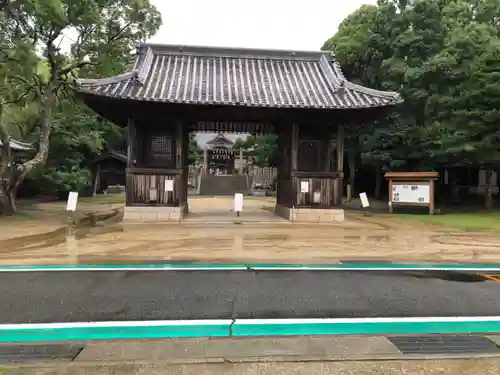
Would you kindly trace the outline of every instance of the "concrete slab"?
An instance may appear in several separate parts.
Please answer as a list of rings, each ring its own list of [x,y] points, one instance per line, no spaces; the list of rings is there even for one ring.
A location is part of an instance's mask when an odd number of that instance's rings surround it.
[[[372,359],[377,358],[400,358],[402,353],[384,337],[362,337],[345,336],[341,337],[304,337],[270,338],[228,339],[207,339],[159,340],[134,341],[90,342],[75,360],[79,362],[98,362],[102,361],[137,362],[155,362],[159,361],[173,363],[217,362],[227,361],[234,362],[256,360],[280,361],[292,358],[306,360]]]
[[[500,346],[500,335],[488,335],[490,336],[485,336],[495,344],[499,346]]]

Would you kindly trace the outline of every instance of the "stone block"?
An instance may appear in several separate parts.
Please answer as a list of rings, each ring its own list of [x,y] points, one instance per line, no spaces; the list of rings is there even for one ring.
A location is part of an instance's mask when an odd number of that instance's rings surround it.
[[[123,221],[139,221],[143,222],[180,221],[184,215],[185,209],[184,207],[162,207],[140,206],[126,206]]]
[[[299,223],[304,222],[315,223],[313,222],[322,223],[332,222],[331,223],[341,222],[345,220],[344,209],[326,209],[304,208],[300,208],[292,209],[288,207],[281,205],[277,204],[275,208],[275,213],[279,216],[291,221]]]

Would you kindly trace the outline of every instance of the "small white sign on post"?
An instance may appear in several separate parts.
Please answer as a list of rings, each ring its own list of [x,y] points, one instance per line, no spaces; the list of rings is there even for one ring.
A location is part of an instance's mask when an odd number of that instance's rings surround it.
[[[238,217],[240,213],[241,212],[243,211],[243,194],[241,193],[235,193],[234,196],[234,210],[236,213]]]
[[[174,180],[170,179],[165,179],[165,191],[168,192],[173,192],[174,190]]]
[[[77,204],[78,198],[78,192],[70,192],[68,196],[66,211],[68,211],[72,212],[76,211]]]
[[[305,180],[300,182],[300,189],[301,193],[308,193],[309,191],[309,181]]]
[[[363,192],[359,194],[360,199],[362,204],[362,207],[365,208],[370,206],[369,201],[365,192]]]

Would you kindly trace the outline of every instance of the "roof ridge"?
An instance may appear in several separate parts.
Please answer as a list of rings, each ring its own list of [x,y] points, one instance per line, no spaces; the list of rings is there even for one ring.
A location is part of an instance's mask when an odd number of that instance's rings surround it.
[[[274,49],[244,48],[209,46],[183,45],[175,45],[148,43],[141,43],[138,47],[138,51],[146,49],[153,49],[155,54],[187,54],[208,55],[224,57],[257,58],[263,58],[300,59],[307,58],[316,59],[322,56],[330,56],[333,60],[334,56],[329,51],[313,50],[296,50]]]
[[[143,84],[148,75],[151,68],[154,57],[154,52],[153,54],[152,48],[148,47],[141,62],[136,66],[137,72],[137,77],[136,77],[139,83]],[[137,59],[139,60],[139,55]]]

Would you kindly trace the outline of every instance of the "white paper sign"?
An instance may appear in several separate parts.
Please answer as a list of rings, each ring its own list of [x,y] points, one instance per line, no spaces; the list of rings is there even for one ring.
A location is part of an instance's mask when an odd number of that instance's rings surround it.
[[[235,193],[234,196],[234,211],[237,212],[242,212],[243,210],[243,194],[241,193]]]
[[[316,205],[317,204],[321,203],[321,193],[319,192],[314,192],[313,195],[313,201]]]
[[[430,201],[430,189],[429,185],[419,185],[403,184],[399,185],[393,184],[392,189],[392,202],[397,203],[415,203],[428,204]]]
[[[165,179],[165,191],[168,192],[173,192],[174,190],[174,180],[170,179]]]
[[[78,192],[70,192],[68,196],[66,211],[72,211],[72,212],[76,211],[76,209],[78,198]]]
[[[157,199],[157,190],[156,188],[152,188],[151,187],[150,192],[149,198],[150,202],[152,201],[156,201]]]
[[[363,208],[369,207],[369,201],[365,192],[363,192],[359,194],[359,195],[362,205]]]
[[[309,181],[301,181],[300,184],[300,189],[301,193],[308,193],[309,191]]]

